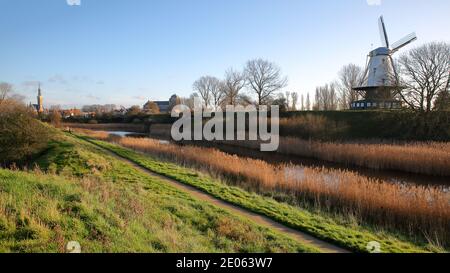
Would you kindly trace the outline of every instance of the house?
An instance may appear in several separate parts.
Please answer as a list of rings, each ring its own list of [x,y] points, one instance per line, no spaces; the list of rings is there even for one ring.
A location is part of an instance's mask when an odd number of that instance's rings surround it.
[[[151,103],[155,103],[158,106],[159,110],[160,113],[164,113],[165,114],[170,112],[172,107],[171,106],[177,105],[179,100],[178,96],[176,95],[172,95],[169,101],[150,101],[150,100],[145,103],[143,107],[144,111],[148,110],[150,109],[150,105]]]
[[[82,116],[82,114],[81,110],[74,108],[75,109],[62,110],[61,113],[63,118],[67,118],[79,116]]]

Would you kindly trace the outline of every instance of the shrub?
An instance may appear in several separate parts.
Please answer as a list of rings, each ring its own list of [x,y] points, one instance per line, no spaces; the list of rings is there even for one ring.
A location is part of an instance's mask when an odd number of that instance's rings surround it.
[[[54,127],[59,128],[61,127],[61,123],[62,117],[59,111],[55,110],[51,113],[50,117],[50,122]]]
[[[348,127],[344,121],[335,121],[328,119],[326,116],[318,115],[307,114],[303,116],[297,116],[290,118],[284,118],[280,119],[280,134],[284,136],[294,136],[299,137],[305,139],[315,138],[322,139],[330,139],[335,138],[348,128]]]
[[[3,104],[0,108],[0,164],[5,165],[13,163],[13,162],[20,163],[30,156],[39,152],[47,146],[49,138],[48,128],[40,122],[32,117],[32,113],[24,106],[14,102]]]

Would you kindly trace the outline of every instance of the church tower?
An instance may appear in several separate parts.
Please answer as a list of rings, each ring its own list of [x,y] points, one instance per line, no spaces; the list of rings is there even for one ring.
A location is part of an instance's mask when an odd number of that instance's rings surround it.
[[[43,97],[41,91],[40,84],[39,84],[37,100],[37,112],[40,113],[44,112],[43,103]]]

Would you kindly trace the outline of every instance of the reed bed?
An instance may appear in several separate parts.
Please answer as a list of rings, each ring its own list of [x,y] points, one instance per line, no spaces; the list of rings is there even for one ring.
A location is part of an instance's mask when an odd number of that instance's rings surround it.
[[[280,153],[297,155],[311,157],[333,162],[360,166],[378,170],[395,170],[413,173],[440,176],[450,176],[450,143],[428,142],[430,143],[422,142],[393,144],[359,143],[335,143],[311,141],[307,141],[296,138],[286,138],[282,140],[279,150]]]
[[[358,143],[348,143],[326,142],[298,139],[300,138],[280,137],[280,145],[277,152],[281,154],[312,158],[348,165],[358,166],[378,170],[391,170],[407,172],[411,173],[437,176],[450,176],[450,142],[416,142],[394,143],[385,143],[375,140]],[[257,141],[218,141],[218,143],[253,149],[259,149],[261,144]]]
[[[76,129],[72,129],[76,132],[87,135],[96,139],[105,141],[111,139],[112,137],[111,133],[104,131],[96,131],[88,129],[80,128],[74,128]]]
[[[438,188],[409,185],[393,184],[377,180],[373,180],[348,171],[339,171],[322,168],[309,168],[293,165],[273,165],[263,161],[230,155],[215,149],[190,146],[181,146],[165,143],[150,139],[126,138],[109,138],[95,131],[93,137],[98,136],[104,140],[109,140],[126,147],[185,165],[203,169],[214,175],[234,178],[234,184],[263,193],[281,193],[292,197],[301,204],[307,204],[323,210],[344,215],[352,215],[362,223],[369,223],[382,228],[399,231],[414,237],[425,238],[435,243],[448,247],[450,243],[450,194]]]

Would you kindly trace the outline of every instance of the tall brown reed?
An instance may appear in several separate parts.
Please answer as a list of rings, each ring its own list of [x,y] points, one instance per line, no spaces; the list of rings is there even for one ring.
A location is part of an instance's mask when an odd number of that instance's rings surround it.
[[[280,148],[281,153],[313,157],[329,161],[366,167],[379,170],[396,170],[414,173],[441,176],[450,176],[450,143],[439,143],[435,142],[425,143],[383,144],[337,143],[324,143],[313,141],[309,141],[293,138],[287,138],[282,141]]]
[[[385,143],[377,141],[368,141],[360,143],[346,143],[324,142],[287,137],[280,137],[280,145],[277,152],[281,154],[292,155],[319,159],[331,162],[339,163],[364,167],[377,170],[392,170],[408,172],[412,173],[439,176],[450,176],[450,143],[434,142]],[[241,147],[256,149],[260,149],[260,144],[255,141],[220,141],[219,143]]]

